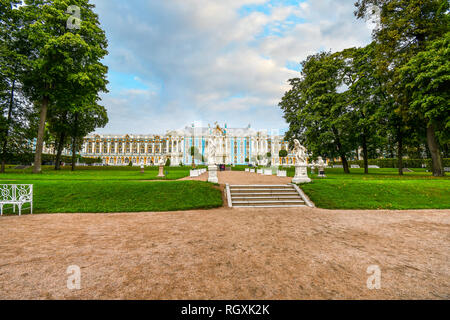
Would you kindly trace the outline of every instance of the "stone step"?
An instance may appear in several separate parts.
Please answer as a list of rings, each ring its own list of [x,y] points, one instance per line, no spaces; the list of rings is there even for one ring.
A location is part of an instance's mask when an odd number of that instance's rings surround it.
[[[231,195],[234,196],[295,196],[299,197],[299,194],[296,192],[292,191],[288,191],[284,192],[275,191],[273,192],[234,192],[236,193],[231,192]]]
[[[254,206],[250,205],[246,206],[239,205],[237,206],[232,206],[235,208],[301,208],[308,207],[305,205],[268,205],[260,205]]]
[[[236,206],[252,206],[271,205],[305,205],[305,202],[301,200],[264,200],[262,201],[233,201],[233,205]]]
[[[301,199],[298,195],[296,196],[261,196],[263,197],[257,196],[250,196],[240,197],[238,196],[232,197],[233,202],[240,201],[260,201],[265,200],[269,201],[274,200],[301,200]]]
[[[307,204],[300,193],[294,185],[228,185],[228,189],[229,205],[236,208],[285,208],[306,207]]]
[[[254,188],[252,189],[248,188],[250,189],[230,189],[230,192],[240,193],[245,192],[253,192],[251,193],[258,192],[271,192],[269,193],[278,192],[291,192],[296,189],[291,188],[281,189],[266,189],[268,188],[262,189]]]
[[[289,190],[294,188],[291,186],[230,186],[231,191],[232,190],[240,189],[265,189],[280,190],[284,190],[288,189]]]
[[[290,185],[230,185],[230,188],[237,188],[235,187],[242,188],[247,188],[245,187],[256,188],[289,188],[293,187]]]

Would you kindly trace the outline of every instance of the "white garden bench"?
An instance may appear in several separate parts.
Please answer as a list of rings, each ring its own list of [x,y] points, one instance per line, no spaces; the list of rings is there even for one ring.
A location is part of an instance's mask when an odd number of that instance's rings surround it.
[[[3,209],[4,205],[13,205],[13,212],[15,213],[17,205],[19,211],[19,217],[21,214],[23,205],[29,203],[30,205],[30,213],[33,214],[33,185],[0,185],[0,215],[3,215]]]

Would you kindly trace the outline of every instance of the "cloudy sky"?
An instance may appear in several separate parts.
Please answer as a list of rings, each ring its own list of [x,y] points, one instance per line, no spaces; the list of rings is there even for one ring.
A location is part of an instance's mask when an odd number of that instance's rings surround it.
[[[355,0],[126,0],[93,0],[109,42],[109,54],[104,63],[109,66],[109,93],[102,96],[103,105],[107,107],[110,121],[106,128],[97,130],[98,133],[129,134],[164,133],[168,130],[181,128],[194,122],[227,124],[231,127],[245,127],[250,124],[257,129],[283,129],[288,128],[277,105],[288,88],[287,80],[299,75],[299,62],[309,55],[321,50],[336,51],[369,43],[371,36],[370,25],[363,21],[357,21],[353,14]]]

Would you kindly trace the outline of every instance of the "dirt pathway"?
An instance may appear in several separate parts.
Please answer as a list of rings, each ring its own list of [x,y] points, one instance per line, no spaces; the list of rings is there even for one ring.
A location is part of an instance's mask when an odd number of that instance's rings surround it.
[[[45,215],[0,218],[0,294],[2,299],[274,299],[450,299],[450,211],[333,211],[307,208],[278,210],[269,209],[223,209],[166,213],[87,214]],[[72,264],[81,267],[82,290],[68,291],[66,269]],[[367,267],[377,264],[381,270],[381,290],[368,290],[367,285]]]
[[[292,178],[286,177],[288,178],[273,176],[266,176],[254,173],[243,172],[239,171],[226,171],[224,172],[218,172],[219,183],[221,184],[244,185],[250,185],[254,184],[265,185],[279,185],[288,184],[292,182]],[[181,180],[190,180],[207,181],[208,177],[208,173],[201,175],[203,176],[192,178],[188,177]]]

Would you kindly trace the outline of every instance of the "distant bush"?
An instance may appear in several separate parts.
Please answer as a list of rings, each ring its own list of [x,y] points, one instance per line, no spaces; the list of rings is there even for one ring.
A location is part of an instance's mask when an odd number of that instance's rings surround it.
[[[288,154],[287,150],[280,150],[279,153],[279,157],[281,158],[285,158],[289,155]]]
[[[404,168],[421,168],[424,163],[429,170],[432,166],[432,159],[404,159],[403,164]],[[369,165],[375,165],[381,168],[398,168],[398,159],[394,158],[389,159],[371,159],[368,161]],[[359,165],[362,169],[364,166],[364,160],[359,160],[357,161],[349,161],[349,165]],[[445,158],[447,159],[443,159],[443,167],[450,167],[450,158]],[[343,162],[337,161],[335,162],[331,162],[331,165],[342,165]]]

